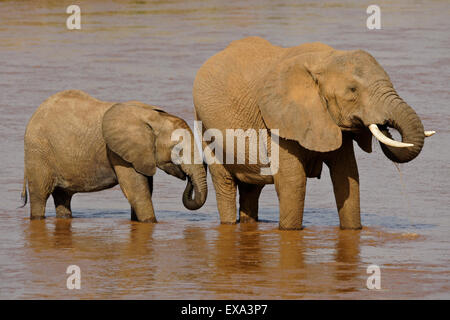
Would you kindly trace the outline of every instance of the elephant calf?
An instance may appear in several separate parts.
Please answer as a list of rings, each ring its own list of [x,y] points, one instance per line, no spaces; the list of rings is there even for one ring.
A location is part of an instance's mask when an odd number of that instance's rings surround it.
[[[185,129],[192,137],[192,133],[185,121],[158,108],[135,101],[117,103],[100,101],[81,91],[71,90],[57,93],[46,100],[35,112],[28,124],[25,135],[25,170],[22,197],[25,205],[27,201],[26,187],[28,182],[31,210],[30,219],[41,219],[45,217],[45,208],[48,197],[52,194],[55,204],[57,217],[72,217],[70,202],[73,195],[78,192],[92,192],[114,187],[118,182],[131,207],[131,219],[143,222],[157,222],[151,199],[154,175],[157,167],[169,174],[183,180],[187,179],[187,185],[183,195],[183,203],[187,209],[196,210],[204,204],[207,195],[206,172],[203,164],[174,164],[171,158],[172,148],[179,142],[171,140],[172,132],[177,129]],[[195,194],[192,200],[192,194],[195,190]]]

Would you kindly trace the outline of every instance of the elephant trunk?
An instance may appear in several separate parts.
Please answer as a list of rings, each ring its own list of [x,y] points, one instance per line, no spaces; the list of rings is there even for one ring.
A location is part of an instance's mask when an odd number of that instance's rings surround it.
[[[182,200],[185,207],[190,210],[196,210],[202,207],[206,200],[207,194],[206,168],[203,164],[182,164],[181,166],[183,171],[187,174],[187,184],[183,194]],[[194,193],[194,198],[191,197]]]
[[[422,122],[416,113],[407,103],[402,100],[391,86],[385,86],[382,90],[378,89],[372,97],[373,99],[372,103],[381,107],[377,108],[371,108],[371,110],[382,110],[383,112],[378,112],[367,117],[370,121],[363,121],[368,125],[370,130],[376,138],[380,141],[380,145],[384,154],[391,160],[398,163],[408,162],[414,159],[421,152],[424,142],[424,138],[429,135],[424,130]],[[402,142],[392,140],[392,136],[388,129],[390,127],[395,129],[401,134]]]
[[[413,145],[404,148],[392,147],[382,143],[380,143],[383,153],[391,160],[398,163],[408,162],[414,159],[421,152],[424,142],[425,137],[423,124],[417,114],[411,107],[401,100],[395,107],[389,110],[386,125],[381,127],[382,133],[392,139],[392,137],[388,130],[388,126],[397,130],[400,134],[402,138],[402,142],[411,144]]]

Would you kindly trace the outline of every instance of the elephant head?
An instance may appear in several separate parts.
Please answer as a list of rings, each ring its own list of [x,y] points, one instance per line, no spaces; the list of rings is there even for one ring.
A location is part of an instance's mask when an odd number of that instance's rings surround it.
[[[176,164],[172,162],[172,149],[178,142],[172,140],[172,131],[179,129],[184,129],[194,141],[192,132],[184,120],[169,114],[158,108],[133,101],[132,102],[114,104],[105,114],[102,121],[102,134],[108,148],[126,161],[132,164],[136,171],[147,176],[154,176],[157,167],[169,174],[183,180],[188,179],[183,196],[183,203],[187,209],[194,210],[199,209],[206,200],[207,194],[206,171],[203,164]],[[192,200],[193,189],[196,192]],[[196,149],[192,148],[192,153]]]
[[[342,131],[350,131],[361,148],[367,152],[371,152],[372,133],[379,141],[384,153],[390,160],[400,163],[411,161],[420,153],[426,136],[432,135],[434,131],[425,131],[420,119],[413,109],[399,97],[385,71],[369,53],[360,50],[352,51],[339,51],[324,45],[320,45],[321,50],[310,52],[292,50],[283,55],[265,75],[259,87],[258,104],[264,121],[269,128],[278,128],[281,137],[298,141],[304,147],[312,151],[325,152],[338,149],[342,143]],[[402,137],[402,142],[392,140],[388,127],[398,130]]]

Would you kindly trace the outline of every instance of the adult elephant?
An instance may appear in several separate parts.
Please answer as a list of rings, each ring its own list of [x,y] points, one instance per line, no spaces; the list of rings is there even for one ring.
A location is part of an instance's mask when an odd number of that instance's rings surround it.
[[[44,219],[46,202],[49,196],[53,196],[57,217],[72,217],[70,204],[73,194],[80,192],[91,192],[106,189],[119,184],[131,207],[131,219],[143,222],[156,222],[151,196],[153,187],[153,176],[158,168],[180,179],[188,180],[183,196],[183,203],[187,209],[196,210],[204,204],[207,196],[206,171],[203,164],[179,163],[180,158],[173,158],[172,148],[180,142],[172,140],[174,131],[179,130],[187,135],[185,139],[193,141],[192,131],[183,119],[167,113],[157,107],[148,105],[138,101],[119,103],[100,101],[79,90],[68,90],[53,95],[40,105],[28,123],[25,135],[25,173],[22,196],[26,205],[27,199],[26,186],[28,182],[31,210],[30,219]],[[193,158],[195,148],[191,147]]]
[[[369,53],[360,50],[352,51],[340,51],[321,43],[309,43],[289,48],[276,46],[259,37],[252,37],[232,42],[227,48],[210,58],[199,70],[194,83],[193,94],[197,119],[202,121],[204,131],[211,128],[222,130],[224,137],[226,129],[279,129],[279,170],[274,175],[260,175],[263,164],[211,164],[210,169],[215,189],[221,223],[236,223],[236,190],[239,190],[239,206],[240,222],[256,221],[258,217],[258,198],[264,185],[274,183],[279,200],[280,212],[279,229],[301,229],[302,224],[306,183],[307,177],[320,177],[323,162],[329,167],[342,229],[361,229],[358,169],[354,154],[353,139],[365,152],[371,152],[372,133],[380,142],[383,152],[390,160],[400,163],[411,161],[419,154],[423,146],[425,136],[435,132],[425,132],[421,121],[413,109],[398,96],[386,72]],[[402,142],[393,141],[387,127],[395,128],[402,135]],[[226,153],[226,141],[222,145],[222,152]]]

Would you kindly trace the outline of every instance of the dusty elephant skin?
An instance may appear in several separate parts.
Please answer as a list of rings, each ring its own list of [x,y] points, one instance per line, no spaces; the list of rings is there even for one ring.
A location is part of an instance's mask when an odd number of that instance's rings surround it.
[[[57,217],[64,218],[72,216],[70,204],[73,194],[80,192],[92,192],[114,187],[118,182],[131,207],[131,219],[143,222],[156,222],[151,196],[153,185],[153,177],[157,167],[182,180],[189,178],[182,198],[186,208],[193,210],[200,208],[204,204],[207,195],[206,172],[203,165],[177,165],[171,162],[171,149],[179,142],[170,140],[173,130],[185,129],[192,133],[185,121],[158,108],[136,101],[122,103],[102,102],[81,91],[71,90],[57,93],[46,100],[35,112],[28,124],[25,135],[25,166],[24,183],[22,195],[25,205],[27,201],[26,186],[28,182],[31,210],[30,219],[41,219],[45,217],[45,208],[48,197],[52,194],[55,204]]]
[[[236,191],[239,190],[239,208],[240,222],[250,222],[258,220],[258,199],[264,185],[274,183],[278,195],[280,210],[279,229],[301,229],[307,177],[320,177],[323,162],[329,167],[342,229],[361,229],[360,210],[359,179],[353,146],[354,139],[365,152],[371,152],[372,133],[379,139],[384,153],[390,160],[400,163],[411,161],[421,152],[425,137],[432,134],[425,132],[421,121],[413,109],[398,96],[386,72],[369,53],[360,50],[350,51],[340,51],[321,43],[311,43],[289,48],[278,47],[259,37],[251,37],[233,42],[225,49],[208,60],[197,73],[193,90],[196,118],[203,122],[204,130],[211,128],[226,129],[279,129],[279,171],[271,176],[259,175],[261,165],[248,165],[214,164],[210,166],[220,217],[222,223],[236,223]],[[392,140],[388,127],[398,130],[402,137],[402,142]]]

